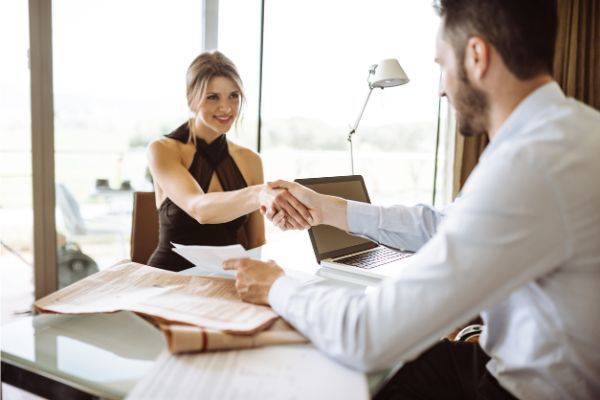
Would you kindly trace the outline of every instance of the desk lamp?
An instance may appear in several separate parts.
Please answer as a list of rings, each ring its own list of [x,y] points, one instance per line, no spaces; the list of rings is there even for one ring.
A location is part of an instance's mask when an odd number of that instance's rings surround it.
[[[352,138],[356,131],[372,92],[374,88],[379,88],[383,89],[388,87],[392,87],[402,85],[408,83],[409,79],[396,59],[386,59],[370,67],[367,81],[369,86],[369,92],[353,127],[349,133],[347,139],[350,144],[351,168],[352,174],[354,174],[353,145]]]

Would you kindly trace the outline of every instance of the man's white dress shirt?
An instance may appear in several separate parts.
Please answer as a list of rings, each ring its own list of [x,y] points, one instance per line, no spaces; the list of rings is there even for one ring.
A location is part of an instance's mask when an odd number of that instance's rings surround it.
[[[301,285],[289,277],[280,277],[270,289],[269,302],[276,311],[305,335],[321,350],[344,364],[367,371],[384,369],[415,358],[453,328],[480,313],[487,327],[479,343],[491,358],[487,367],[505,389],[521,399],[598,399],[600,395],[600,113],[564,95],[556,82],[537,88],[517,106],[488,146],[457,200],[442,212],[425,205],[382,207],[349,201],[347,212],[349,231],[394,247],[419,251],[400,267],[396,278],[385,281],[374,290],[363,292]]]

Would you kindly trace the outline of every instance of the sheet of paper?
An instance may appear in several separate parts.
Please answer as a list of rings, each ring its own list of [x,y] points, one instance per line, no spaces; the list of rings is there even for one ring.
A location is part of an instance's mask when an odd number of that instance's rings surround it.
[[[365,375],[342,366],[325,357],[310,345],[285,345],[246,350],[239,350],[191,355],[175,356],[165,352],[160,356],[152,370],[140,381],[126,399],[217,399],[221,400],[234,399],[252,400],[273,399],[337,399],[361,400],[369,398],[367,382]]]
[[[226,260],[232,258],[241,258],[246,257],[256,259],[261,259],[261,247],[245,251],[241,245],[221,246],[188,246],[172,243],[175,247],[173,250],[194,264],[195,267],[179,272],[184,275],[207,276],[221,277],[231,279],[235,279],[235,271],[227,271],[222,268],[222,263]],[[294,269],[287,269],[284,267],[286,274],[304,284],[312,283],[324,280],[321,277]]]
[[[194,264],[198,275],[207,275],[233,277],[235,276],[235,271],[225,271],[222,267],[223,262],[229,259],[249,257],[250,258],[257,258],[255,254],[247,251],[239,244],[227,246],[208,246],[184,245],[172,243],[174,247],[172,250]]]
[[[268,307],[242,302],[236,293],[234,280],[183,275],[135,263],[125,263],[116,265],[85,278],[34,303],[39,311],[70,314],[77,314],[107,312],[126,310],[140,313],[169,322],[184,323],[232,333],[248,334],[257,332],[269,326],[278,316]]]

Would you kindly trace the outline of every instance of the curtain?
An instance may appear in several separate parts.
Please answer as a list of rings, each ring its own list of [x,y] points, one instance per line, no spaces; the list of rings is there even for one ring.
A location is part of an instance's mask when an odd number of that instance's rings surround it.
[[[567,96],[576,98],[600,111],[600,0],[558,0],[558,27],[555,58],[554,63],[554,77],[560,85]]]
[[[456,197],[471,172],[476,166],[480,156],[489,142],[488,136],[484,135],[475,137],[465,137],[456,131],[455,150],[455,163],[454,174],[453,197]]]
[[[595,108],[600,110],[600,0],[557,0],[558,25],[554,66],[554,78],[559,84],[567,96],[575,98]],[[481,137],[463,138],[457,131],[455,154],[455,162],[453,182],[453,194],[456,195],[476,165],[481,154],[489,141],[487,137]]]

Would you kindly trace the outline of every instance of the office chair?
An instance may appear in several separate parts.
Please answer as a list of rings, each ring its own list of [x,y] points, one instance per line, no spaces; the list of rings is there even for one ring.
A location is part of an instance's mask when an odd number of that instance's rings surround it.
[[[134,192],[133,202],[134,201],[132,217],[131,246],[131,261],[147,265],[148,260],[158,244],[159,228],[158,214],[155,203],[155,192]]]

